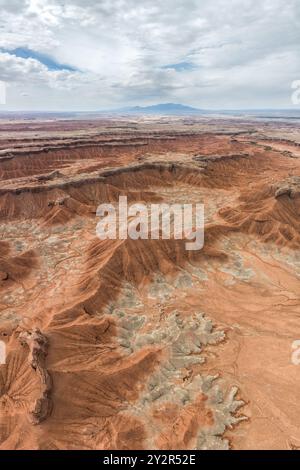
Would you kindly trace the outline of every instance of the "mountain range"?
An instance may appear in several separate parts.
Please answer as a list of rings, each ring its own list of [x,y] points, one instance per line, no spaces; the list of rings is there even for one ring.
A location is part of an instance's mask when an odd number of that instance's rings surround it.
[[[159,104],[147,106],[141,106],[127,107],[116,110],[115,112],[126,114],[142,114],[165,115],[178,115],[187,114],[185,115],[194,114],[200,114],[204,112],[199,109],[192,107],[180,104],[174,103],[163,103]]]

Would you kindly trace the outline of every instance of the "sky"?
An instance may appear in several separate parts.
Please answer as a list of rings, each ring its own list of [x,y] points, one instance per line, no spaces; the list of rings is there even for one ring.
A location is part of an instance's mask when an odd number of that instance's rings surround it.
[[[130,106],[172,102],[208,109],[295,108],[291,100],[292,82],[300,79],[300,0],[51,0],[0,0],[0,80],[6,83],[6,104],[0,104],[0,110],[94,111]]]

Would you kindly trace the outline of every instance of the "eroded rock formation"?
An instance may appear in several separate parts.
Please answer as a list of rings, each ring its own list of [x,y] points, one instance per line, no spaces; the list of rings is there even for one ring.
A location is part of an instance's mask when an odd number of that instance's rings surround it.
[[[32,424],[36,425],[47,419],[51,412],[52,406],[51,397],[52,383],[51,377],[46,368],[46,359],[48,352],[48,338],[42,334],[38,328],[36,328],[31,331],[22,332],[19,337],[21,345],[29,347],[28,362],[31,367],[36,373],[39,379],[40,389],[40,396],[35,401],[29,412],[29,419]]]
[[[300,237],[298,183],[300,172],[299,132],[296,127],[278,122],[266,125],[261,121],[202,118],[152,118],[133,121],[89,120],[5,122],[0,129],[0,336],[5,342],[7,354],[6,363],[0,366],[0,449],[228,449],[296,448],[300,446],[298,399],[300,384],[299,369],[291,361],[292,345],[300,337],[299,318]],[[201,203],[205,205],[205,246],[198,252],[186,252],[184,240],[99,240],[96,235],[96,209],[101,202],[116,203],[125,194],[130,202]]]

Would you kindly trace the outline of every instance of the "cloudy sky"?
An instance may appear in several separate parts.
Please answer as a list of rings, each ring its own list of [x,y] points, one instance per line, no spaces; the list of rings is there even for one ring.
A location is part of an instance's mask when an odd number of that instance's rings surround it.
[[[293,107],[291,100],[291,85],[294,80],[300,80],[300,0],[293,0],[0,0],[0,80],[7,82],[7,105],[0,105],[0,109],[41,110],[98,110],[129,105],[144,105],[162,102],[178,102],[201,108],[221,109]]]

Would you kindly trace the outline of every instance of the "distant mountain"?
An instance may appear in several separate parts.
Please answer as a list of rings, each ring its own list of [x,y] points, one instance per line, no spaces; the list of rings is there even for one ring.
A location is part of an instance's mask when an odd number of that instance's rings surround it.
[[[179,115],[186,114],[186,115],[203,113],[200,109],[199,109],[184,105],[180,104],[172,103],[165,103],[161,104],[158,104],[144,107],[140,106],[128,107],[113,111],[118,113],[129,114],[143,114],[164,115]]]

